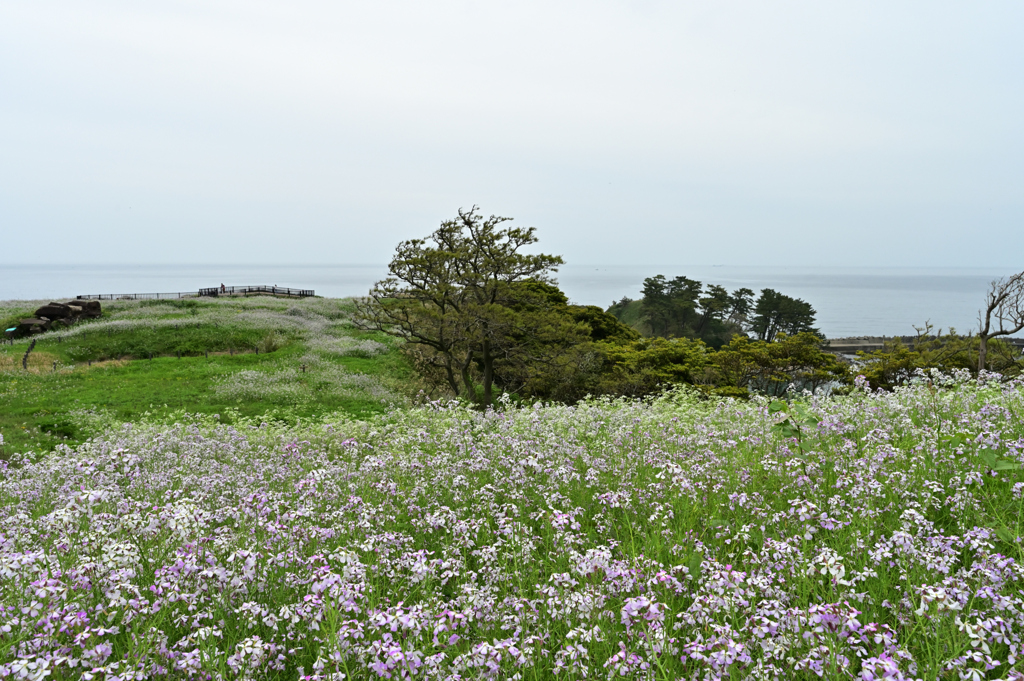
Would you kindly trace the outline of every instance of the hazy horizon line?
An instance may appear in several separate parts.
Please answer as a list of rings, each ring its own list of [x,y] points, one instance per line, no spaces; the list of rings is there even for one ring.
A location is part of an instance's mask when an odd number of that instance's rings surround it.
[[[701,268],[816,269],[905,269],[986,270],[1018,270],[999,265],[948,265],[940,264],[918,265],[879,265],[819,263],[813,264],[780,264],[686,263],[653,263],[567,262],[557,267],[646,268],[683,268],[690,267]],[[84,269],[110,267],[214,267],[237,268],[266,267],[346,267],[387,268],[388,263],[277,262],[256,262],[236,263],[214,262],[121,262],[65,263],[48,261],[37,262],[0,263],[0,267],[26,269],[30,268],[49,267]]]

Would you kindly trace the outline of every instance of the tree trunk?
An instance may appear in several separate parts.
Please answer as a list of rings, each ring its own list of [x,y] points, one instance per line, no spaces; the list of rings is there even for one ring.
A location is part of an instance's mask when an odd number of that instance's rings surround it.
[[[987,346],[988,336],[984,334],[979,334],[979,348],[978,369],[979,373],[986,368],[987,350]]]
[[[707,323],[710,318],[710,312],[706,312],[702,314],[700,320],[696,329],[696,334],[698,338],[701,338],[704,329]]]
[[[466,361],[460,365],[460,371],[467,399],[473,403],[477,402],[476,390],[469,369],[472,359],[472,353],[467,353]]]
[[[450,354],[446,359],[444,366],[446,375],[446,379],[454,394],[458,395],[460,391],[457,379],[456,379],[452,365],[452,360]]]

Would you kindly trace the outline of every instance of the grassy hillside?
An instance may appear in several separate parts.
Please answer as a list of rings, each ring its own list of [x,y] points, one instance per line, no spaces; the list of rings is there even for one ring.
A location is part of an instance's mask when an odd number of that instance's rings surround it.
[[[75,444],[92,435],[102,424],[147,416],[154,420],[178,410],[209,414],[257,416],[288,421],[338,410],[362,417],[406,400],[409,369],[387,336],[359,332],[350,321],[351,302],[329,299],[288,300],[262,297],[243,299],[200,299],[109,302],[102,318],[38,336],[26,372],[21,363],[30,341],[25,339],[0,347],[0,430],[8,451],[48,451],[60,442]],[[29,315],[40,303],[17,301],[0,305],[0,318],[11,320]]]
[[[11,466],[0,474],[0,604],[0,677],[195,679],[774,679],[1019,679],[1024,628],[1024,472],[1024,394],[1021,383],[988,384],[936,375],[890,394],[859,390],[849,396],[792,403],[701,401],[679,392],[652,402],[596,400],[580,404],[477,412],[439,404],[381,414],[362,422],[339,416],[293,425],[180,417],[176,426],[141,422],[109,431],[91,443]]]
[[[650,329],[642,317],[642,300],[633,300],[625,299],[610,306],[607,311],[612,314],[621,322],[643,334],[649,333]]]

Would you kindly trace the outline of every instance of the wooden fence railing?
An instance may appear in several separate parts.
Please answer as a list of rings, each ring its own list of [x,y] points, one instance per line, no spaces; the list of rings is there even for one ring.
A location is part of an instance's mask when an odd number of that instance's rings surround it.
[[[194,290],[189,292],[137,293],[115,294],[89,294],[76,296],[77,299],[88,300],[128,300],[151,299],[166,299],[196,297],[198,294]]]
[[[267,294],[300,297],[311,297],[315,295],[314,290],[298,289],[275,286],[257,285],[259,286],[231,286],[204,288],[199,290],[199,296],[239,295],[258,294]]]
[[[311,297],[315,295],[314,290],[288,288],[275,286],[259,285],[255,286],[232,286],[203,288],[198,291],[178,292],[107,294],[88,294],[75,296],[79,300],[129,300],[152,299],[166,299],[198,297],[216,297],[220,295],[233,295],[266,294],[297,297]]]

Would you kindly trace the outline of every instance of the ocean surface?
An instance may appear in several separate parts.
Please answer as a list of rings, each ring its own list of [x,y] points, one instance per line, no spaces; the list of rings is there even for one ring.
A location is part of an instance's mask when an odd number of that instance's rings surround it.
[[[937,329],[965,332],[977,328],[977,316],[990,281],[1013,273],[995,269],[953,268],[790,267],[689,266],[681,265],[628,266],[620,265],[566,265],[556,274],[561,288],[574,303],[607,306],[624,297],[639,298],[644,278],[661,273],[670,278],[680,275],[733,290],[744,286],[756,291],[767,287],[811,303],[817,312],[818,327],[830,338],[869,335],[908,335],[928,321]],[[274,285],[315,290],[318,295],[341,297],[364,295],[375,281],[386,275],[386,264],[376,265],[76,265],[0,265],[0,300],[23,299],[34,300],[68,298],[83,294],[110,294],[190,291],[221,285]]]

